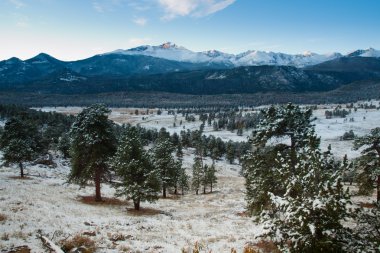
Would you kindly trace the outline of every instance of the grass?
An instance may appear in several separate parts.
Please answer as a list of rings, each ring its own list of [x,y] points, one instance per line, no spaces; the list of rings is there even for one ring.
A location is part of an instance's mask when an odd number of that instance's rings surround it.
[[[140,208],[140,210],[136,210],[133,208],[127,208],[127,213],[133,216],[150,216],[155,215],[162,214],[162,211],[156,209],[150,208]]]
[[[0,222],[2,222],[6,220],[7,220],[7,216],[3,214],[0,214]]]
[[[9,176],[10,179],[23,180],[32,180],[32,178],[31,177],[23,176],[25,177],[17,176]]]
[[[17,247],[10,249],[7,251],[5,252],[12,253],[31,253],[31,249],[27,246],[20,246],[18,247]],[[2,250],[1,252],[3,252]]]
[[[375,203],[361,202],[360,203],[360,207],[367,208],[375,208],[376,206],[376,204]]]
[[[89,237],[78,234],[79,235],[76,235],[70,239],[68,239],[60,241],[60,244],[63,251],[68,252],[75,248],[81,248],[80,252],[85,253],[92,253],[96,251],[96,245],[95,241],[90,238]]]
[[[103,196],[102,201],[99,202],[95,201],[95,197],[93,196],[78,196],[79,201],[85,204],[94,205],[101,205],[108,206],[108,205],[112,206],[116,206],[127,205],[128,203],[128,202],[124,200],[125,201],[115,198],[108,198],[104,197]]]

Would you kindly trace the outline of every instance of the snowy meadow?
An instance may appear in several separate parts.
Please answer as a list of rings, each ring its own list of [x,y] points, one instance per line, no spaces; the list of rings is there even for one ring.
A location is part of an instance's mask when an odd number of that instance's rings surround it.
[[[26,246],[33,252],[41,252],[45,250],[38,235],[43,235],[59,246],[76,235],[85,236],[95,243],[97,252],[170,252],[192,252],[195,243],[201,246],[203,252],[231,252],[232,248],[241,253],[246,245],[257,245],[261,239],[257,238],[263,231],[263,226],[247,215],[246,208],[244,179],[240,174],[241,166],[236,159],[231,165],[225,158],[217,160],[216,165],[218,181],[212,193],[196,195],[191,189],[184,196],[171,194],[165,199],[161,198],[154,203],[143,202],[141,211],[133,211],[133,203],[122,198],[114,198],[115,189],[108,184],[102,184],[102,193],[105,200],[100,204],[87,200],[95,193],[92,183],[82,189],[78,185],[66,183],[71,164],[57,153],[53,153],[55,167],[41,165],[25,164],[26,179],[19,179],[18,167],[4,164],[0,168],[0,249],[8,250],[21,246]],[[352,110],[345,118],[336,117],[326,118],[326,110],[333,110],[339,105],[318,105],[313,112],[316,133],[321,139],[321,149],[326,151],[329,145],[336,159],[341,160],[345,154],[350,160],[360,156],[360,151],[353,150],[353,140],[342,140],[342,136],[351,130],[357,136],[368,134],[370,130],[380,125],[379,101],[362,101],[354,104],[355,109],[340,105],[342,109]],[[163,126],[170,134],[179,133],[183,130],[195,130],[200,128],[202,122],[195,115],[195,121],[187,121],[184,115],[170,113],[166,110],[139,108],[113,108],[109,118],[118,124],[138,125],[145,128],[160,130]],[[244,130],[240,136],[235,132],[224,130],[215,131],[212,126],[205,124],[203,132],[206,136],[212,135],[226,142],[230,140],[238,142],[247,141],[253,129]],[[75,115],[82,111],[80,107],[46,107],[33,109],[47,112],[51,111]],[[184,149],[183,165],[190,176],[195,152],[193,148]],[[375,193],[370,197],[353,196],[354,205],[375,201]],[[265,107],[247,108],[243,113],[256,112]],[[211,163],[211,158],[206,158],[205,163]],[[350,186],[351,191],[356,191],[355,186]],[[286,140],[272,140],[278,142],[288,142]],[[364,106],[373,104],[375,107]]]

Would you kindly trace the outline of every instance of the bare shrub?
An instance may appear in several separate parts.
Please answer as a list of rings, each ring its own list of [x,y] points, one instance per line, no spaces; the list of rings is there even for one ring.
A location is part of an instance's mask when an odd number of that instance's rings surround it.
[[[70,239],[62,240],[60,243],[62,248],[65,252],[69,252],[71,250],[76,248],[80,248],[82,253],[94,253],[96,250],[96,245],[95,241],[88,237],[79,234],[74,236],[74,237]]]

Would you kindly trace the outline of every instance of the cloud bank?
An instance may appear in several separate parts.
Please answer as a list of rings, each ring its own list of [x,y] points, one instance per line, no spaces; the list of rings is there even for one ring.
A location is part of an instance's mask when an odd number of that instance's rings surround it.
[[[178,17],[190,16],[195,17],[202,17],[210,15],[224,9],[235,2],[237,0],[158,0],[159,5],[164,9],[165,14],[162,18],[165,20],[171,20]]]

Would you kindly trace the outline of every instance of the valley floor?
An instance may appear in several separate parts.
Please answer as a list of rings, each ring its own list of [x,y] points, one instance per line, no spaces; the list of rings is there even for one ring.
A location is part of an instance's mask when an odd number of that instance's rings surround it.
[[[91,238],[95,241],[99,252],[180,252],[182,248],[189,249],[198,241],[209,252],[231,252],[232,247],[241,252],[245,245],[259,241],[254,238],[263,231],[263,227],[245,215],[244,178],[239,176],[240,166],[236,164],[231,165],[222,160],[217,162],[218,182],[213,193],[196,195],[191,191],[183,196],[171,196],[167,199],[159,199],[155,204],[142,203],[142,212],[137,213],[133,210],[133,203],[120,199],[114,200],[114,189],[107,184],[102,185],[103,197],[113,200],[99,205],[86,202],[82,198],[94,195],[94,186],[89,186],[81,190],[77,185],[65,183],[70,169],[66,161],[56,158],[57,168],[51,168],[40,165],[27,165],[28,179],[22,180],[17,178],[19,171],[17,167],[9,167],[4,165],[0,167],[0,219],[0,249],[8,249],[14,246],[28,245],[35,252],[44,252],[41,241],[35,236],[39,233],[45,235],[57,244],[78,234],[92,234]],[[352,141],[341,141],[339,137],[349,130],[360,136],[368,133],[370,129],[380,126],[380,111],[375,109],[359,109],[347,116],[347,119],[338,118],[328,119],[324,117],[325,109],[332,110],[336,105],[318,106],[314,114],[317,135],[321,136],[323,151],[331,144],[333,152],[339,160],[347,153],[349,159],[357,157],[361,152],[352,150]],[[177,124],[181,119],[184,125],[173,127],[174,116],[166,113],[158,116],[155,110],[152,114],[142,115],[134,115],[135,108],[130,109],[114,109],[110,117],[118,123],[139,124],[144,127],[157,128],[165,127],[171,133],[189,129],[199,129],[200,121],[188,123],[180,114],[177,118]],[[204,134],[212,134],[225,140],[245,141],[251,132],[246,130],[242,137],[227,131],[213,131],[212,127],[206,126]],[[75,114],[80,111],[79,107],[63,108],[48,107],[41,110]],[[189,173],[193,160],[193,150],[187,149],[185,153],[184,165]],[[363,202],[369,203],[376,198],[372,197],[353,197],[355,203]],[[371,101],[378,107],[379,101]],[[121,240],[115,240],[118,236]]]
[[[18,168],[2,167],[0,171],[0,193],[1,199],[0,214],[5,215],[7,220],[0,222],[0,248],[5,249],[15,246],[28,245],[35,252],[43,252],[43,248],[40,240],[35,236],[40,232],[46,235],[58,244],[62,240],[74,235],[95,232],[96,235],[91,238],[96,241],[99,252],[119,252],[124,250],[128,252],[179,252],[183,248],[191,248],[194,243],[198,242],[214,252],[229,252],[234,247],[241,251],[245,244],[253,242],[255,237],[262,230],[262,226],[256,224],[249,218],[244,215],[244,185],[243,178],[235,176],[219,174],[219,181],[214,193],[197,195],[191,192],[183,196],[172,196],[167,199],[161,199],[154,204],[142,203],[142,211],[140,215],[133,210],[133,203],[121,200],[113,204],[93,205],[81,201],[81,196],[93,196],[93,186],[82,189],[75,185],[69,185],[65,183],[66,178],[69,168],[60,163],[57,168],[29,166],[27,170],[29,179],[23,180],[15,178],[18,174]],[[114,190],[107,185],[103,184],[103,197],[113,198]],[[114,242],[111,238],[121,235],[126,239]]]

